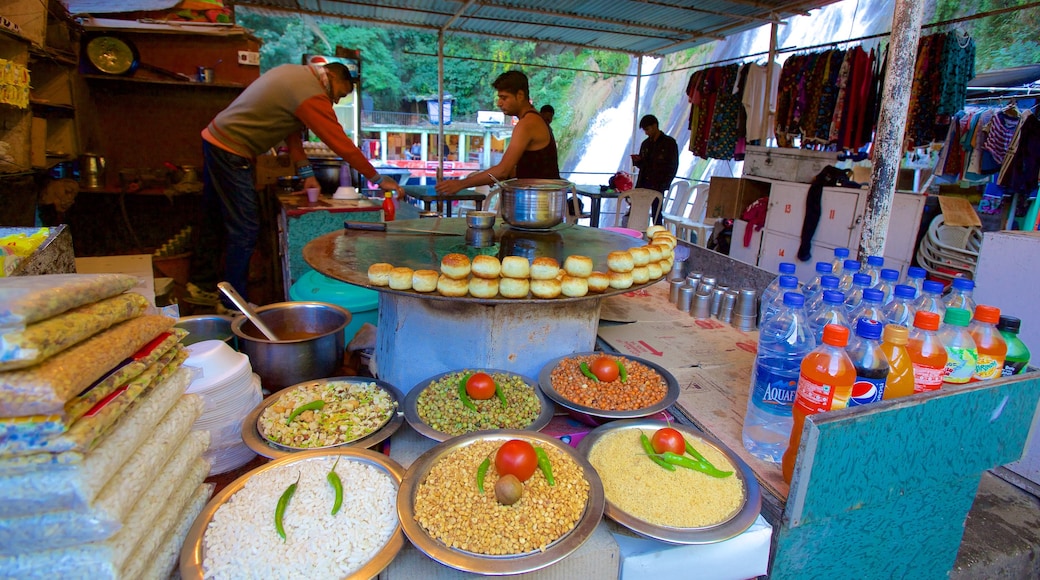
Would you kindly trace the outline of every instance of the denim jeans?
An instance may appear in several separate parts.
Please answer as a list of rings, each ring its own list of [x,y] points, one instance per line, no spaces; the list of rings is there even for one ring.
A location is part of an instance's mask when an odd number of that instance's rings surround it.
[[[247,283],[250,260],[258,240],[260,223],[259,196],[254,187],[252,160],[229,152],[204,141],[203,146],[204,163],[202,212],[200,230],[192,264],[192,278],[195,283],[207,290],[215,290],[216,283],[222,279],[230,283],[238,293],[247,298]],[[221,246],[224,252],[224,275],[220,277]]]

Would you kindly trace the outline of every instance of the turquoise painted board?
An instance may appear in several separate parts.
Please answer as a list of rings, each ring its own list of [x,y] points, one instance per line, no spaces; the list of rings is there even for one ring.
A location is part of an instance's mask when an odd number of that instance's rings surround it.
[[[318,211],[311,211],[298,216],[287,216],[287,253],[290,279],[285,286],[289,287],[311,268],[304,260],[302,254],[304,246],[316,237],[335,231],[342,230],[344,220],[363,222],[380,222],[380,212],[378,207],[370,211],[340,212]]]
[[[946,575],[956,556],[966,516],[974,498],[982,471],[1020,458],[1040,396],[1040,372],[981,383],[810,417],[806,422],[786,510],[777,537],[771,575],[776,578],[818,576],[892,577],[914,571],[913,577]],[[810,569],[803,569],[799,562],[813,562]]]

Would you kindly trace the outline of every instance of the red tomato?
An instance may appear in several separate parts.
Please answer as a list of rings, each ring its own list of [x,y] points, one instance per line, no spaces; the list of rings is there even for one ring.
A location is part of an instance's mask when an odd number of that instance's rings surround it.
[[[589,365],[591,371],[601,382],[611,382],[619,378],[619,369],[615,360],[604,356],[596,359]]]
[[[495,395],[495,382],[491,376],[483,372],[479,372],[472,375],[467,381],[465,386],[467,394],[473,399],[482,400],[489,399]]]
[[[685,452],[685,440],[682,434],[678,431],[669,427],[658,429],[651,438],[651,444],[655,452],[660,454],[669,451],[682,456]]]
[[[537,458],[534,448],[529,442],[517,439],[506,441],[498,450],[495,457],[495,467],[500,475],[512,474],[520,480],[525,481],[529,479],[537,468]]]

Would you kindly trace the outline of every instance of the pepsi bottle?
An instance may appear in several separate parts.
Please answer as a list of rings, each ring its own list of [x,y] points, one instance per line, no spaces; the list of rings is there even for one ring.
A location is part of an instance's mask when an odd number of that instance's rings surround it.
[[[856,378],[848,406],[852,407],[882,401],[886,382],[890,369],[888,361],[880,346],[880,340],[884,326],[881,322],[861,318],[856,321],[856,333],[845,349],[856,369]]]
[[[817,312],[823,305],[824,292],[829,290],[834,291],[838,291],[839,284],[839,280],[836,276],[826,275],[821,277],[820,290],[811,298],[807,298],[806,303],[806,313],[811,316]],[[842,292],[842,299],[844,302],[844,295]]]
[[[778,267],[780,273],[762,292],[760,296],[760,307],[759,316],[760,326],[764,318],[766,309],[778,295],[782,301],[783,292],[780,289],[780,278],[785,275],[790,276],[794,276],[796,269],[796,264],[785,262],[781,262]]]
[[[915,313],[912,302],[915,295],[915,289],[911,286],[899,284],[895,286],[892,301],[885,305],[882,311],[888,324],[894,324],[904,326],[911,330]]]
[[[887,305],[893,298],[894,288],[898,281],[899,277],[899,270],[887,269],[881,269],[879,276],[879,281],[872,287],[883,292],[883,297],[882,304]]]

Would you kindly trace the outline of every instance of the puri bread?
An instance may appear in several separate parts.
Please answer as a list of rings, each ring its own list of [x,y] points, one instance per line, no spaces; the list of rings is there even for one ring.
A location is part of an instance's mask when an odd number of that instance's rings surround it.
[[[660,232],[667,232],[668,230],[664,226],[653,224],[648,227],[646,231],[646,235],[648,239],[653,239],[654,235]]]
[[[587,278],[578,276],[564,275],[561,284],[561,292],[564,296],[573,297],[579,297],[584,296],[588,293],[589,289]]]
[[[646,266],[650,259],[650,250],[644,247],[638,247],[636,248],[632,248],[628,250],[632,257],[634,267]]]
[[[501,275],[506,278],[523,279],[527,279],[530,275],[530,263],[527,258],[519,256],[507,256],[501,259]]]
[[[468,291],[471,296],[478,298],[493,298],[499,294],[499,278],[488,279],[475,276],[470,278]]]
[[[539,298],[544,298],[548,299],[558,297],[561,293],[561,283],[553,277],[552,279],[544,280],[535,279],[530,281],[530,290],[533,295]]]
[[[654,280],[663,277],[663,271],[660,265],[660,262],[650,262],[647,267],[649,271],[649,279]]]
[[[654,246],[659,246],[662,255],[662,259],[672,256],[674,252],[671,246],[667,243],[662,241],[655,240],[649,245]]]
[[[674,260],[667,258],[663,259],[659,262],[662,272],[669,272],[672,268],[674,264]]]
[[[559,272],[559,263],[554,258],[544,257],[538,257],[533,260],[530,266],[530,278],[533,280],[546,280],[555,279]]]
[[[391,270],[389,278],[389,288],[397,290],[410,290],[412,287],[412,283],[413,269],[406,267],[396,267]]]
[[[658,245],[651,244],[643,247],[650,251],[650,258],[648,263],[653,262],[658,262],[663,259],[662,250],[662,246]]]
[[[437,289],[440,294],[449,297],[462,297],[467,295],[469,288],[469,283],[467,278],[459,279],[454,279],[442,274],[438,277]]]
[[[607,273],[593,271],[587,280],[589,290],[593,292],[604,292],[610,285],[610,277]]]
[[[586,278],[592,273],[593,265],[592,259],[586,256],[578,255],[571,255],[566,258],[564,264],[563,268],[568,275],[581,278]]]
[[[441,273],[446,276],[453,279],[465,279],[471,273],[471,263],[469,258],[462,254],[452,253],[444,256],[441,261]]]
[[[650,271],[648,266],[635,266],[631,273],[633,284],[642,284],[648,282],[650,278]]]
[[[413,271],[412,280],[412,289],[419,292],[431,292],[437,289],[437,285],[439,274],[435,270],[421,269]]]
[[[674,247],[677,243],[676,237],[669,233],[665,232],[656,234],[651,238],[651,243],[663,243],[668,245],[670,249]]]
[[[617,272],[611,271],[609,274],[609,287],[617,289],[626,289],[631,287],[633,283],[633,277],[631,272]]]
[[[477,255],[472,259],[471,269],[473,276],[488,279],[497,279],[501,272],[501,264],[499,260],[496,256],[486,255]],[[472,284],[471,286],[471,295],[472,293]]]
[[[388,286],[390,273],[393,267],[390,263],[374,263],[368,269],[368,276],[369,280],[373,285],[380,286]]]
[[[634,266],[632,255],[627,251],[613,251],[608,254],[608,266],[610,271],[615,272],[631,272]]]
[[[526,298],[530,289],[530,281],[526,278],[501,278],[499,281],[499,294],[506,298]]]

